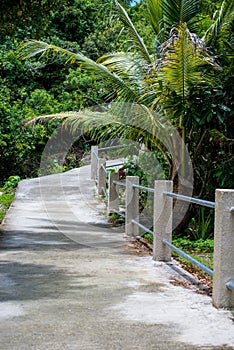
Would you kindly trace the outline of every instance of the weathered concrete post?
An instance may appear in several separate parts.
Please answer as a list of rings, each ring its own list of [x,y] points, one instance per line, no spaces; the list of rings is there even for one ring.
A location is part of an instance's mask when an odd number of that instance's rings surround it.
[[[131,236],[138,236],[139,234],[139,227],[131,222],[134,220],[139,221],[139,189],[135,188],[133,188],[132,184],[139,185],[139,177],[137,176],[127,176],[126,179],[126,202],[125,223],[125,231],[126,235]]]
[[[230,211],[234,204],[234,190],[216,189],[215,206],[215,218],[214,241],[214,264],[213,287],[213,291],[212,295],[213,301],[213,305],[218,308],[234,308],[234,291],[227,288],[226,283],[234,285],[234,213]]]
[[[170,242],[172,238],[172,219],[173,203],[173,199],[163,194],[163,192],[173,192],[173,182],[165,180],[155,180],[154,203],[154,227],[153,250],[153,259],[159,261],[171,261],[171,249],[162,242],[163,238]]]
[[[92,179],[96,180],[98,164],[98,146],[91,146],[91,179]]]
[[[113,210],[118,210],[119,206],[119,197],[117,189],[117,186],[112,182],[119,180],[119,174],[116,172],[110,172],[109,176],[108,185],[109,190],[108,205],[108,214],[109,214],[115,211]]]
[[[103,165],[105,168],[106,164],[106,159],[100,158],[98,160],[98,185],[97,183],[98,191],[98,195],[104,195],[103,190],[103,188],[106,189],[106,173],[104,169],[103,170]]]

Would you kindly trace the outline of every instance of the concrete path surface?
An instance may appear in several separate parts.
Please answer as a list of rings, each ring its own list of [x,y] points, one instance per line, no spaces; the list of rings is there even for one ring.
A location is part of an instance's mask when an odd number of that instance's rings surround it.
[[[8,213],[0,232],[0,349],[5,350],[131,350],[161,350],[234,349],[234,327],[231,311],[213,309],[210,297],[197,293],[195,289],[175,285],[170,282],[176,279],[184,279],[176,273],[177,265],[154,262],[151,256],[138,256],[131,251],[121,229],[111,228],[106,221],[104,214],[106,206],[96,197],[94,182],[88,178],[90,170],[88,166],[61,174],[52,175],[20,182],[15,200]]]

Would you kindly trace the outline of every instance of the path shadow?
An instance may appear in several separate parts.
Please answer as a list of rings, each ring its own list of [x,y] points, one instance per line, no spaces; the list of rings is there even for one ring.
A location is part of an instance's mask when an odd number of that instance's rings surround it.
[[[94,287],[94,285],[84,283],[84,279],[88,281],[91,275],[76,275],[68,274],[66,270],[60,269],[52,265],[29,264],[25,264],[5,260],[0,263],[0,302],[15,301],[46,299],[57,299],[62,295],[72,290],[74,284],[76,289],[77,290],[81,290]]]

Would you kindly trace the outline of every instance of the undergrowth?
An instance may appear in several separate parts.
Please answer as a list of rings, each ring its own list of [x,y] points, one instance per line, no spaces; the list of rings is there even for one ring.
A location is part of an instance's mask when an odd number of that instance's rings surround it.
[[[3,186],[4,187],[0,188],[0,223],[2,222],[4,218],[8,208],[9,208],[14,198],[15,192],[15,190],[17,186],[19,181],[20,181],[20,177],[18,176],[10,176]]]
[[[212,239],[204,239],[192,240],[188,237],[173,237],[172,242],[176,247],[180,249],[211,269],[213,268],[213,258],[214,240]],[[172,255],[174,257],[182,263],[196,269],[193,264],[175,252],[173,250]],[[153,243],[153,235],[149,234],[145,234],[144,237],[146,239],[151,243]]]

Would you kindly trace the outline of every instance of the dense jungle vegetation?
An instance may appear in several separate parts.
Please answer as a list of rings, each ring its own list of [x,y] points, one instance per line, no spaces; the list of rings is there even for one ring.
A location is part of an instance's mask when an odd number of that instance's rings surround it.
[[[97,125],[108,116],[104,113],[91,113],[88,118],[82,111],[94,105],[109,104],[113,101],[130,103],[136,102],[144,106],[150,113],[150,130],[157,130],[157,118],[151,118],[153,112],[168,119],[179,132],[187,147],[193,164],[194,176],[194,196],[214,201],[215,188],[233,188],[233,14],[234,6],[231,0],[186,0],[142,0],[132,6],[131,1],[92,0],[57,0],[31,1],[2,0],[0,10],[0,136],[0,185],[11,176],[30,177],[39,175],[40,160],[44,147],[62,119],[71,127],[71,132],[82,125],[85,137],[80,138],[73,146],[64,163],[59,160],[59,147],[64,145],[57,145],[58,159],[51,159],[51,172],[63,170],[78,166],[82,153],[96,140],[104,140],[117,135],[145,144],[152,151],[158,152],[157,131],[149,133],[142,132],[138,125],[134,128],[124,122],[123,110],[112,113],[104,128]],[[27,120],[44,115],[56,115],[63,111],[62,117],[52,119],[45,123],[25,124]],[[167,155],[167,160],[173,176],[173,160]],[[80,112],[66,115],[67,111]]]
[[[26,64],[17,57],[17,50],[21,42],[30,39],[39,39],[56,44],[73,51],[81,51],[94,59],[108,51],[115,50],[118,33],[118,24],[111,24],[109,18],[112,5],[105,1],[44,1],[12,1],[2,0],[0,7],[0,81],[0,186],[10,175],[17,175],[22,178],[26,177],[37,176],[40,163],[40,157],[45,145],[58,123],[48,123],[47,125],[25,126],[23,121],[35,116],[70,110],[78,110],[83,107],[102,102],[103,98],[100,92],[102,88],[101,84],[95,81],[93,74],[81,73],[80,69],[71,65],[64,66],[63,62],[56,60],[48,65],[44,62],[40,63]],[[75,148],[71,158],[68,163],[75,163],[85,145],[81,141]]]

